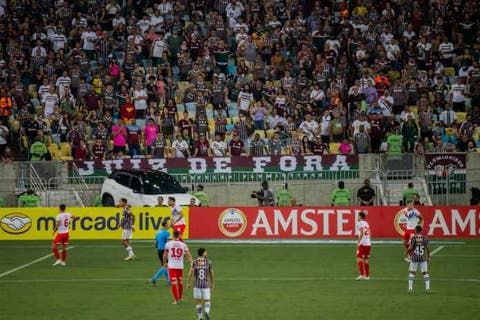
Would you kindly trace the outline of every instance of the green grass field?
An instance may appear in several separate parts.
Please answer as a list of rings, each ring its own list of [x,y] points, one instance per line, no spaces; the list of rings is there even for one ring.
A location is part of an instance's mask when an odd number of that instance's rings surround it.
[[[213,261],[216,275],[215,288],[212,293],[212,319],[225,320],[252,319],[256,320],[315,319],[478,319],[480,312],[480,241],[467,240],[462,243],[434,243],[432,249],[445,246],[433,256],[429,267],[432,280],[432,294],[425,295],[423,280],[417,275],[414,295],[407,294],[407,264],[402,259],[402,246],[397,244],[373,244],[370,281],[353,281],[357,274],[353,244],[260,244],[205,244]],[[72,241],[66,267],[52,267],[53,257],[47,258],[5,275],[5,273],[50,254],[50,243],[46,241],[0,241],[0,320],[32,319],[67,320],[104,319],[196,319],[191,290],[186,290],[182,305],[172,305],[170,288],[162,284],[156,287],[146,284],[158,266],[157,256],[152,244],[144,242],[133,243],[138,258],[132,262],[124,262],[125,251],[118,241]],[[202,244],[189,242],[190,249],[193,253]]]

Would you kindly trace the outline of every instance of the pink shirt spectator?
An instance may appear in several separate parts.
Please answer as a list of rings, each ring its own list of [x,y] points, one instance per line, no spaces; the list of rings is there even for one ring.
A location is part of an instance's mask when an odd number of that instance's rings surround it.
[[[351,144],[347,142],[348,143],[343,142],[341,144],[340,142],[339,149],[340,153],[344,155],[348,155],[351,154],[352,150],[352,148]]]
[[[113,145],[116,146],[122,147],[126,146],[126,130],[124,126],[114,125],[112,127]]]
[[[154,124],[150,125],[149,123],[148,125],[146,125],[144,129],[145,141],[146,146],[150,147],[155,139],[159,131],[158,126]]]

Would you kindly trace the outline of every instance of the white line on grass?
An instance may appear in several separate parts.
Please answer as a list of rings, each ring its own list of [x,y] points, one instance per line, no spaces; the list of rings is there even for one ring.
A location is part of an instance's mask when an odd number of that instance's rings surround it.
[[[44,283],[67,282],[82,282],[86,283],[93,282],[126,282],[126,281],[150,283],[150,279],[134,278],[87,278],[83,279],[34,279],[0,280],[0,283],[36,283],[40,282]],[[307,281],[354,281],[354,278],[350,277],[340,277],[336,278],[318,277],[290,278],[284,277],[286,278],[222,278],[216,279],[216,281],[227,282],[248,282],[252,281],[273,282],[284,282]],[[480,283],[480,279],[458,278],[435,278],[435,281],[458,282],[467,282]],[[371,278],[371,281],[405,281],[405,278],[383,277]]]
[[[28,267],[32,265],[47,259],[53,256],[53,253],[46,255],[39,258],[26,264],[20,266],[0,274],[0,278],[4,277],[15,272]],[[72,247],[68,247],[67,250],[70,250],[75,248],[73,245]]]
[[[440,251],[446,247],[444,246],[440,246],[438,247],[430,253],[430,256],[432,256],[439,252]]]

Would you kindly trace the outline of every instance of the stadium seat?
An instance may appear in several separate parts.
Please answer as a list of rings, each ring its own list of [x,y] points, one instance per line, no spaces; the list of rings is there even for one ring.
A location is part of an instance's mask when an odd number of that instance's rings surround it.
[[[66,142],[62,142],[61,144],[60,142],[60,151],[62,156],[65,157],[70,157],[72,156],[72,152],[70,143]]]
[[[465,112],[456,112],[457,120],[457,122],[461,123],[462,122],[466,119],[466,117],[467,113]]]
[[[142,64],[144,68],[148,68],[152,67],[152,60],[150,59],[143,59],[142,62]]]
[[[447,67],[446,69],[445,67],[443,72],[445,76],[450,77],[454,77],[455,75],[455,68],[451,67]]]
[[[59,147],[56,143],[53,143],[47,148],[53,160],[61,160],[62,157],[62,153]]]
[[[30,101],[32,105],[32,106],[36,108],[36,107],[40,106],[40,100],[36,98],[31,99]]]
[[[445,128],[445,133],[449,136],[456,135],[457,133],[457,129],[455,128]]]
[[[339,149],[340,143],[330,143],[329,146],[329,150],[331,154],[339,154]]]
[[[272,139],[274,134],[276,131],[277,130],[271,129],[270,129],[266,131],[267,137],[268,139]]]

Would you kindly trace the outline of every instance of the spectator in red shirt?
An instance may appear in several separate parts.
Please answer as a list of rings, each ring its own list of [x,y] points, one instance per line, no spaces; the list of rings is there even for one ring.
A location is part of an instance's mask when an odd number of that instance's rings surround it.
[[[135,107],[133,103],[131,103],[131,97],[127,97],[125,103],[121,106],[120,113],[121,118],[124,122],[125,123],[130,123],[131,121],[136,119],[136,112]]]
[[[210,146],[209,142],[206,138],[205,134],[200,134],[199,136],[199,140],[195,142],[194,158],[195,157],[211,157],[212,155]]]
[[[229,143],[229,154],[232,156],[239,156],[243,153],[241,152],[245,152],[245,145],[243,141],[242,141],[237,133],[235,133],[233,134],[233,138]]]
[[[83,139],[80,143],[79,147],[76,147],[74,157],[75,155],[75,160],[87,160],[90,158],[89,151],[87,147],[86,143]]]

